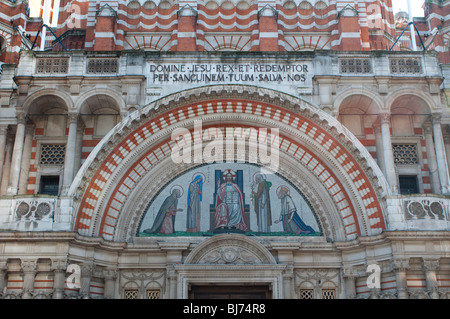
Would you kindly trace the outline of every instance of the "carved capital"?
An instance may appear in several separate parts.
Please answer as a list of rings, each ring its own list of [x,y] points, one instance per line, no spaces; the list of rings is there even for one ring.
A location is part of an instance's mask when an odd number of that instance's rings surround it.
[[[433,126],[434,125],[439,124],[439,125],[441,124],[442,114],[432,114],[431,118]]]
[[[0,125],[0,135],[7,135],[9,126],[7,125]]]
[[[74,124],[78,123],[78,121],[79,115],[76,113],[68,113],[67,116],[70,124]]]
[[[84,277],[88,277],[92,276],[95,268],[95,265],[93,264],[82,264],[80,268],[81,268],[81,276]]]
[[[25,125],[27,121],[27,116],[25,112],[17,112],[16,116],[17,118],[17,124],[23,124]]]
[[[64,271],[66,270],[68,265],[67,260],[61,259],[57,259],[53,260],[52,258],[51,269],[52,270],[57,272],[60,271]]]
[[[380,113],[380,120],[382,124],[389,124],[390,122],[391,114],[389,113]]]
[[[37,271],[37,260],[22,260],[21,263],[21,268],[23,272],[28,273],[33,273]]]
[[[115,280],[118,276],[118,269],[117,269],[108,268],[103,270],[103,275],[106,281],[107,280]]]
[[[439,266],[439,259],[423,259],[422,264],[424,271],[428,272],[429,271],[434,271],[438,270]]]
[[[409,263],[409,259],[395,259],[391,261],[391,266],[394,271],[399,272],[408,270],[410,267]]]
[[[423,129],[424,134],[432,134],[432,127],[429,125],[425,125],[424,124]]]
[[[358,276],[358,272],[356,268],[352,267],[344,267],[343,272],[343,277],[349,279],[356,279]]]

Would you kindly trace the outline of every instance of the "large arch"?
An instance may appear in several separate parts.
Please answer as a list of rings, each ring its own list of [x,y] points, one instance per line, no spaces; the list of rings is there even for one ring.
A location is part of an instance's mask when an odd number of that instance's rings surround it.
[[[70,189],[70,195],[74,195],[74,230],[85,236],[100,236],[107,240],[118,241],[130,241],[135,235],[143,210],[153,196],[176,175],[193,168],[196,164],[175,164],[169,155],[175,143],[171,138],[171,132],[178,127],[193,129],[195,121],[201,119],[205,127],[233,127],[278,128],[280,157],[279,173],[302,191],[314,208],[326,236],[333,240],[349,240],[359,236],[367,236],[378,234],[386,228],[383,198],[390,192],[383,174],[363,145],[335,119],[317,107],[299,98],[275,91],[251,86],[227,85],[202,87],[184,91],[159,99],[127,117],[105,136],[90,155],[78,173]]]

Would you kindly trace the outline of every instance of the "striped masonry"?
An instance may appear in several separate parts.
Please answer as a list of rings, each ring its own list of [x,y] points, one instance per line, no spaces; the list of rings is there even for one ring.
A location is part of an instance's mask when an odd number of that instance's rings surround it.
[[[100,235],[106,239],[111,240],[114,234],[115,227],[125,201],[144,174],[165,157],[169,156],[174,142],[168,139],[154,146],[131,165],[108,197],[108,201],[103,213],[99,212],[97,206],[99,199],[105,196],[104,187],[111,177],[113,172],[122,165],[123,159],[131,153],[139,144],[164,127],[172,125],[186,118],[195,118],[201,114],[212,114],[226,112],[225,104],[234,111],[267,117],[274,119],[278,116],[278,121],[288,124],[309,139],[314,140],[322,147],[323,151],[331,155],[347,173],[360,198],[364,205],[363,209],[370,222],[369,229],[385,229],[381,208],[373,188],[363,170],[346,149],[332,136],[325,130],[304,117],[297,115],[279,107],[258,102],[253,104],[243,100],[224,100],[222,101],[206,101],[202,104],[194,104],[176,108],[146,123],[131,133],[112,150],[95,174],[84,194],[78,213],[74,229],[88,235],[92,232],[94,215],[101,214]],[[309,168],[324,185],[333,199],[340,212],[345,228],[347,236],[361,234],[361,229],[358,220],[357,211],[350,200],[350,196],[333,170],[328,167],[319,156],[290,138],[283,136],[280,143],[281,149]]]

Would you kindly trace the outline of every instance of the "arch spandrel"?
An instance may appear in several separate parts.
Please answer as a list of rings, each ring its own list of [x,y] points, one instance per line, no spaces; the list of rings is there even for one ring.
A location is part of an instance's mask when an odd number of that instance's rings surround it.
[[[101,236],[108,240],[128,241],[130,232],[124,229],[130,227],[124,220],[136,225],[138,218],[137,212],[123,209],[143,194],[132,190],[142,190],[146,186],[139,183],[147,179],[142,176],[151,171],[151,176],[158,176],[156,168],[172,171],[178,169],[170,163],[170,152],[174,145],[169,135],[175,127],[192,127],[194,120],[202,119],[206,125],[235,125],[256,123],[261,127],[280,127],[280,154],[287,159],[285,177],[301,166],[323,193],[315,197],[327,197],[318,207],[329,209],[332,202],[332,217],[320,216],[321,223],[328,223],[330,228],[338,228],[344,237],[332,236],[334,240],[352,239],[356,236],[378,233],[385,229],[383,207],[379,200],[389,192],[384,176],[367,151],[345,128],[329,115],[301,99],[271,90],[244,86],[223,86],[192,89],[163,98],[132,114],[107,135],[90,155],[71,188],[71,193],[76,195],[75,206],[77,213],[74,223],[76,231],[88,236]],[[171,180],[162,174],[157,181],[161,187]]]

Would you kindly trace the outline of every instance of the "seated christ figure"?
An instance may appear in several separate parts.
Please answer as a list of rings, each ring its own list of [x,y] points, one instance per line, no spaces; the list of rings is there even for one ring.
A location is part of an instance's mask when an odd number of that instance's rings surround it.
[[[243,231],[248,231],[249,227],[246,223],[244,216],[244,201],[242,192],[239,187],[234,181],[233,175],[231,172],[227,172],[224,176],[225,182],[220,185],[220,179],[218,180],[217,187],[218,187],[216,201],[215,228],[234,228]]]

